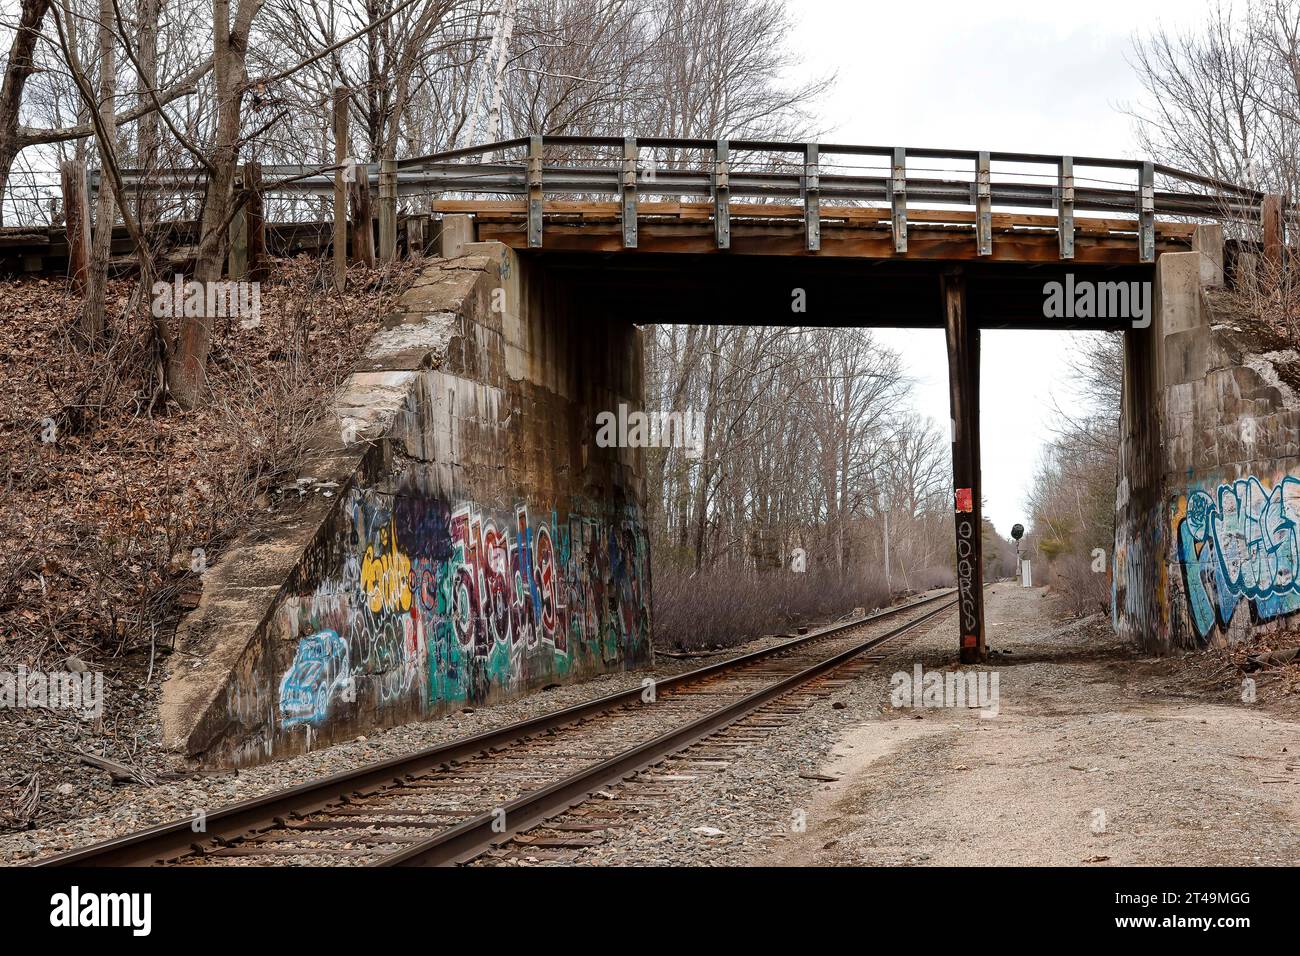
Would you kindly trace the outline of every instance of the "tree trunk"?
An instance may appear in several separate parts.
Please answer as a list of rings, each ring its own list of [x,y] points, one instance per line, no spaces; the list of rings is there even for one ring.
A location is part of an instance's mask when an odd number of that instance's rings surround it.
[[[4,225],[3,202],[12,165],[20,149],[18,129],[23,91],[27,80],[34,71],[33,54],[42,21],[49,6],[49,0],[22,0],[21,14],[10,49],[2,84],[0,84],[0,225]]]
[[[347,191],[344,179],[343,163],[348,158],[349,138],[348,90],[339,86],[333,92],[333,113],[335,172],[333,207],[333,255],[335,290],[341,294],[346,286],[348,231],[347,223],[348,213]]]
[[[114,98],[116,93],[116,59],[112,26],[114,13],[112,0],[99,0],[97,48],[98,73],[98,109],[106,138],[99,143],[100,170],[87,290],[82,317],[82,330],[88,338],[94,339],[102,335],[105,325],[108,260],[111,254],[112,235],[116,216],[116,200],[111,180],[107,172],[111,159],[108,152],[116,146],[116,123]]]
[[[259,0],[239,0],[233,30],[230,19],[230,0],[213,0],[214,46],[213,70],[217,110],[217,121],[200,232],[200,240],[195,262],[195,279],[202,284],[219,281],[222,276],[229,219],[234,198],[232,189],[238,161],[242,90],[244,81],[248,31]],[[167,376],[170,390],[182,407],[192,408],[198,405],[206,389],[206,362],[211,344],[213,316],[202,315],[181,317],[177,346],[171,351]]]
[[[717,381],[719,357],[717,353],[717,326],[710,326],[709,333],[711,359],[705,411],[703,452],[700,461],[699,483],[696,489],[695,512],[695,567],[697,571],[703,568],[708,505],[708,490],[712,477],[713,434],[715,413],[719,399]]]
[[[158,26],[163,0],[139,0],[140,36],[137,56],[142,75],[140,79],[139,103],[143,107],[152,104],[151,90],[157,91],[157,40]],[[149,175],[157,169],[160,143],[159,134],[159,119],[156,112],[151,111],[144,114],[139,121],[137,137],[138,145],[137,165]],[[138,201],[138,218],[142,232],[147,237],[156,219],[157,199],[151,191],[141,191]]]

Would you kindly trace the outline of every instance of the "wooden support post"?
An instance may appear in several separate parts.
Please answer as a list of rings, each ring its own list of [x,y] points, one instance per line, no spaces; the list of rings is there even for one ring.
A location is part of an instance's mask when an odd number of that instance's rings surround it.
[[[980,151],[976,164],[975,191],[977,255],[988,256],[992,255],[991,186],[990,155],[988,151]]]
[[[624,249],[635,249],[637,245],[638,172],[639,150],[636,138],[627,136],[624,140],[621,191],[622,203],[622,223],[623,245]]]
[[[397,254],[397,164],[395,159],[384,158],[380,160],[379,183],[379,259],[384,262],[394,261]]]
[[[335,289],[341,293],[346,286],[347,263],[347,195],[342,167],[348,156],[348,90],[340,87],[334,90],[333,99],[334,149],[335,175],[334,192],[333,253]]]
[[[892,226],[895,252],[902,254],[907,252],[906,169],[906,155],[903,147],[895,147],[892,156],[890,187],[890,199],[892,211]]]
[[[408,254],[412,256],[424,254],[430,231],[430,217],[424,214],[409,216],[407,223]]]
[[[353,204],[352,241],[354,262],[362,262],[369,268],[373,268],[375,263],[374,220],[372,210],[369,165],[358,163],[356,167],[355,178],[351,185]]]
[[[228,230],[227,277],[233,280],[243,280],[247,276],[249,259],[247,205],[241,199],[247,184],[247,166],[239,168],[235,176],[232,188],[237,207],[230,221]]]
[[[526,180],[528,195],[527,220],[528,234],[528,246],[532,248],[542,247],[543,229],[543,193],[542,184],[543,166],[542,137],[535,135],[529,137]]]
[[[1275,266],[1281,262],[1284,241],[1281,196],[1276,194],[1269,194],[1264,197],[1261,206],[1263,241],[1263,253],[1265,261]]]
[[[85,292],[90,255],[89,201],[87,192],[86,171],[83,163],[71,159],[60,164],[60,169],[66,239],[68,248],[68,275],[79,292]]]
[[[804,153],[803,175],[801,181],[801,192],[804,209],[806,246],[806,251],[818,251],[820,247],[820,188],[819,165],[819,146],[815,143],[805,144]]]
[[[975,182],[971,190],[975,208],[975,255],[989,256],[993,254],[993,183],[989,166],[988,151],[982,151],[975,161]]]
[[[245,166],[245,174],[250,194],[246,209],[248,257],[248,275],[250,280],[260,282],[267,278],[268,268],[266,257],[265,224],[265,210],[262,189],[262,176],[260,163],[250,162]]]
[[[1139,232],[1139,257],[1141,262],[1155,262],[1155,256],[1154,164],[1150,161],[1141,163],[1138,198]]]
[[[1059,253],[1062,259],[1074,259],[1075,253],[1074,190],[1073,159],[1069,156],[1064,156],[1059,160],[1057,197]]]
[[[956,561],[960,658],[963,663],[981,663],[986,657],[983,605],[982,518],[979,429],[979,331],[969,320],[966,305],[965,277],[958,271],[941,276],[941,289],[948,346],[956,545]]]
[[[724,138],[718,140],[715,146],[715,157],[713,177],[715,239],[716,247],[723,250],[730,247],[729,197],[730,192],[729,179],[729,140]]]

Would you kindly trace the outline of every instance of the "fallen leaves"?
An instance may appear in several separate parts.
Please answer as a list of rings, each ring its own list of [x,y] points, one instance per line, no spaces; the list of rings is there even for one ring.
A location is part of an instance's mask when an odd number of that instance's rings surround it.
[[[6,507],[0,510],[0,625],[6,662],[37,664],[42,655],[77,653],[93,663],[105,650],[117,655],[172,627],[196,590],[190,555],[200,547],[210,562],[254,512],[266,507],[258,497],[280,469],[292,467],[304,430],[364,348],[366,341],[418,273],[418,261],[352,273],[350,290],[340,299],[325,288],[315,260],[304,257],[279,262],[261,292],[262,322],[252,329],[218,322],[209,362],[213,403],[192,413],[173,406],[151,414],[147,408],[149,363],[134,361],[144,332],[121,308],[108,310],[109,336],[91,349],[74,337],[80,302],[62,281],[26,278],[0,283],[6,313],[27,315],[25,321],[0,323],[0,390],[8,413],[0,420],[0,468],[7,479]],[[127,299],[131,280],[113,280],[109,301]]]

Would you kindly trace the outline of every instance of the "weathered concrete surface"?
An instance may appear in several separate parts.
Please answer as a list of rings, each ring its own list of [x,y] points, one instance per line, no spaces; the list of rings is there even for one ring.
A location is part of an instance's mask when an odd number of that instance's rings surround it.
[[[641,517],[645,483],[639,451],[594,446],[595,413],[622,403],[641,407],[640,334],[630,323],[606,320],[574,298],[566,286],[498,243],[460,243],[464,256],[436,262],[421,276],[372,342],[312,441],[315,452],[300,481],[303,500],[272,515],[204,574],[203,599],[179,631],[177,661],[163,691],[165,743],[185,757],[210,765],[239,765],[297,752],[375,728],[614,669],[637,667],[650,659],[648,549]]]
[[[1255,353],[1220,308],[1214,287],[1223,284],[1221,231],[1198,236],[1198,252],[1165,254],[1157,262],[1153,328],[1127,332],[1116,537],[1114,622],[1118,632],[1155,651],[1199,647],[1211,642],[1237,641],[1261,628],[1275,627],[1300,609],[1295,574],[1300,555],[1294,524],[1300,517],[1300,405],[1275,364],[1289,357]]]

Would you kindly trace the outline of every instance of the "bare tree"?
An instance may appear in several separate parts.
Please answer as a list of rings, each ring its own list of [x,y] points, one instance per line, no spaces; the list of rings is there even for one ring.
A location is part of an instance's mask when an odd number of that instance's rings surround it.
[[[97,338],[103,331],[109,260],[117,205],[114,189],[111,181],[103,181],[98,189],[86,298],[83,304],[83,328],[88,338]],[[117,149],[117,129],[114,113],[117,73],[117,62],[112,0],[99,0],[97,24],[98,98],[97,108],[101,168],[108,168],[108,152]]]
[[[35,70],[34,52],[40,35],[41,25],[49,6],[49,0],[22,0],[20,15],[11,44],[0,89],[0,224],[4,223],[4,207],[3,200],[13,163],[22,146],[18,130],[24,90],[28,80]]]

